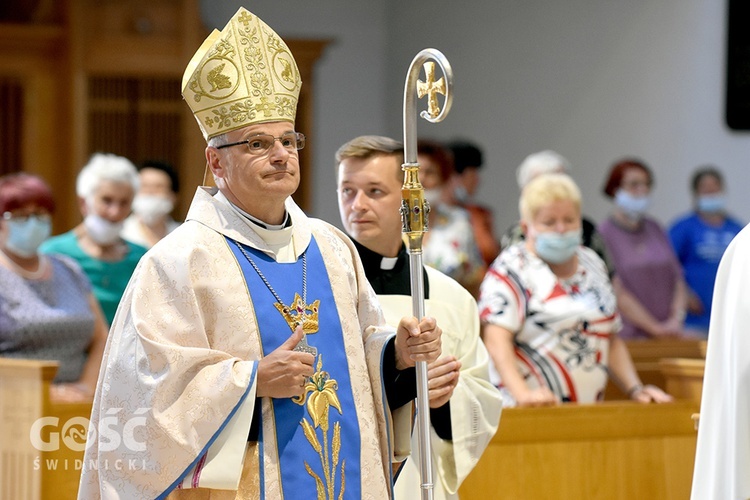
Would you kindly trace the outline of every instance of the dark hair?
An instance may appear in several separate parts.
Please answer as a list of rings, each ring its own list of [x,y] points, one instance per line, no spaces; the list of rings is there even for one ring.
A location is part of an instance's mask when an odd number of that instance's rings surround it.
[[[475,145],[467,141],[455,141],[449,144],[449,149],[452,151],[454,163],[454,169],[456,173],[461,174],[468,167],[481,168],[483,164],[483,158],[482,151]]]
[[[17,209],[29,204],[34,203],[53,213],[55,209],[55,204],[51,190],[48,184],[41,178],[35,175],[24,173],[13,173],[0,178],[0,214]]]
[[[430,157],[439,167],[442,181],[445,182],[449,179],[454,171],[454,168],[452,155],[448,149],[442,146],[438,141],[426,140],[418,140],[417,148],[418,150],[418,154]]]
[[[719,182],[720,186],[724,187],[724,181],[723,176],[717,168],[713,166],[705,166],[696,170],[693,175],[691,181],[692,191],[694,194],[697,193],[699,183],[704,177],[711,176],[715,178]]]
[[[147,160],[138,166],[138,172],[146,168],[150,168],[164,172],[170,178],[172,192],[176,194],[179,192],[179,178],[175,169],[168,163],[157,160]]]
[[[636,168],[641,170],[647,174],[649,182],[649,184],[653,184],[653,176],[651,170],[641,160],[630,158],[618,161],[612,166],[608,177],[603,189],[603,193],[610,198],[614,197],[617,190],[620,186],[625,173],[628,169]]]

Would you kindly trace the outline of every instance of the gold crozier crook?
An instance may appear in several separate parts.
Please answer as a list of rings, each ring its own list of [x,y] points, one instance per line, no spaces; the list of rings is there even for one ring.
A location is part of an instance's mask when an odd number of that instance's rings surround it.
[[[425,316],[422,250],[422,242],[424,233],[428,228],[429,203],[424,199],[424,189],[418,178],[419,166],[417,159],[416,109],[416,98],[428,97],[428,110],[420,113],[421,117],[432,123],[442,122],[450,109],[452,101],[452,70],[445,56],[437,49],[424,49],[413,59],[408,72],[404,92],[403,124],[404,134],[404,183],[402,187],[402,229],[406,237],[410,263],[410,275],[413,315],[420,320]],[[419,360],[416,364],[417,380],[417,417],[419,444],[421,496],[422,500],[432,500],[434,486],[432,470],[427,363]],[[435,81],[435,62],[439,65],[444,76]],[[424,82],[417,80],[423,63],[426,77]],[[439,105],[438,93],[445,96],[442,110]]]

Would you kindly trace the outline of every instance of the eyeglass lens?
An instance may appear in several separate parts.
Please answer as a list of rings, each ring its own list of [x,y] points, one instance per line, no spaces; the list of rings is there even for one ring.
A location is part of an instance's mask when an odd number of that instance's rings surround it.
[[[299,150],[303,148],[305,139],[304,135],[298,132],[289,132],[277,138],[269,134],[261,134],[249,138],[247,143],[251,153],[256,154],[263,154],[273,147],[275,140],[278,139],[284,148],[291,152]]]
[[[25,223],[27,221],[31,218],[34,218],[40,221],[47,221],[51,220],[51,216],[47,213],[18,214],[14,214],[10,212],[4,212],[3,215],[3,219],[10,220],[21,223]]]

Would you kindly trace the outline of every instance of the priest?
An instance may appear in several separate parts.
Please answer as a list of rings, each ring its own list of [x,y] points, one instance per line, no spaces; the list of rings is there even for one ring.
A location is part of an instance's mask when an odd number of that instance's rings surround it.
[[[417,389],[396,382],[409,377],[416,361],[432,362],[440,355],[440,330],[433,319],[405,317],[395,329],[387,326],[352,242],[333,226],[307,216],[291,201],[300,177],[298,153],[306,138],[293,127],[301,83],[298,68],[286,44],[268,25],[242,7],[222,30],[212,32],[186,67],[182,93],[207,141],[206,161],[217,188],[198,188],[184,224],[155,245],[141,260],[122,299],[111,330],[95,397],[79,494],[79,499],[112,498],[326,498],[392,498],[393,465],[409,454],[412,404]]]
[[[497,429],[502,407],[500,393],[489,381],[488,354],[479,336],[479,317],[476,303],[470,293],[448,276],[430,267],[424,267],[425,314],[435,318],[442,331],[442,350],[445,355],[428,366],[428,380],[431,426],[430,430],[434,476],[434,499],[456,498],[459,486],[475,465]],[[389,138],[378,136],[360,136],[341,146],[336,154],[338,198],[341,220],[348,234],[355,240],[367,277],[377,294],[388,322],[394,324],[412,309],[409,259],[401,235],[400,213],[404,155],[402,143]],[[417,498],[420,491],[419,457],[412,454],[398,477],[396,488],[396,498]],[[411,448],[419,449],[415,431]]]
[[[716,278],[709,330],[698,431],[698,437],[691,500],[718,499],[750,499],[750,412],[750,336],[747,331],[750,323],[750,257],[750,229],[746,226],[732,241],[722,257]]]

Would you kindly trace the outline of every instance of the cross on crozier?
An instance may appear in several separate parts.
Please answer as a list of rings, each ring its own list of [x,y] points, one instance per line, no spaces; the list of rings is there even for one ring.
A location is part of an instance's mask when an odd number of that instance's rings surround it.
[[[440,111],[437,94],[446,95],[446,87],[444,78],[442,76],[439,80],[435,81],[435,62],[428,62],[423,65],[425,72],[427,82],[417,81],[417,95],[419,99],[428,94],[428,112],[431,118],[436,118]]]

